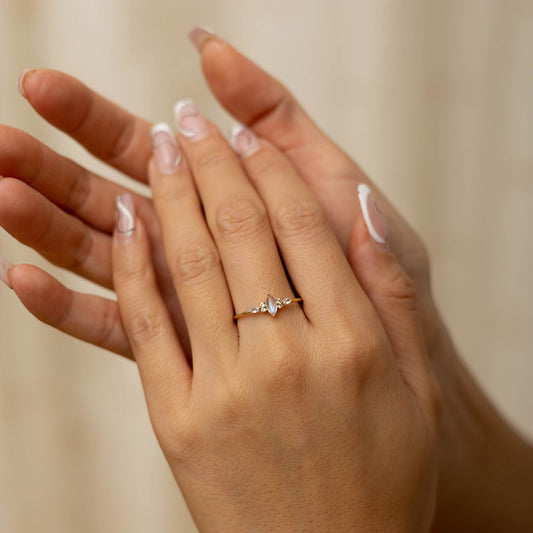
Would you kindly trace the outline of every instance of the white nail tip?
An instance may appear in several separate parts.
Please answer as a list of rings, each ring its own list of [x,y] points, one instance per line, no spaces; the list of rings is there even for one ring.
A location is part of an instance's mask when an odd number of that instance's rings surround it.
[[[172,130],[168,124],[164,122],[160,122],[158,123],[152,127],[151,131],[151,135],[154,136],[158,133],[163,132],[168,134],[174,137],[174,134]]]
[[[10,262],[4,259],[0,258],[0,280],[11,289],[13,288],[8,278],[7,274],[10,269],[13,268],[14,265]]]
[[[175,121],[182,135],[189,137],[193,137],[197,136],[200,132],[188,129],[183,126],[183,120],[188,117],[192,117],[199,116],[200,112],[195,102],[191,99],[182,99],[175,104],[174,111]]]
[[[207,26],[201,25],[200,27],[199,25],[197,29],[203,30],[203,31],[212,35],[215,35],[215,31],[211,28]]]
[[[116,201],[116,205],[118,218],[117,225],[117,229],[120,233],[127,234],[132,233],[135,227],[134,208],[133,201],[130,195],[126,193],[118,196]]]
[[[385,244],[387,242],[376,230],[371,220],[368,203],[370,195],[372,194],[370,188],[365,184],[360,184],[358,187],[358,194],[362,212],[365,223],[370,234],[373,239],[377,242],[381,244]]]
[[[235,151],[237,151],[236,145],[235,145],[237,137],[247,128],[245,126],[239,123],[235,123],[232,127],[230,131],[230,135],[229,136],[230,142]]]
[[[197,107],[195,103],[192,99],[182,99],[177,102],[174,107],[174,114],[178,123],[183,111],[187,106],[192,107],[196,112],[197,108]]]

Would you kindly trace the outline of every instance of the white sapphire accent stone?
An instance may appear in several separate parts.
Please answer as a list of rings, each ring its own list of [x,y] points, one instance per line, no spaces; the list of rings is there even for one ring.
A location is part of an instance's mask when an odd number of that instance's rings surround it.
[[[273,316],[277,315],[278,308],[278,304],[276,300],[272,295],[268,294],[267,296],[266,303],[267,309],[269,313]]]

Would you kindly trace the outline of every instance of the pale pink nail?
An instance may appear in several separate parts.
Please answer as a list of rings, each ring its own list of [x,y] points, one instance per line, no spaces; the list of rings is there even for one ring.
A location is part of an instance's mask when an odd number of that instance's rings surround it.
[[[174,112],[176,124],[180,131],[180,133],[190,140],[198,140],[206,136],[209,130],[209,124],[196,105],[191,99],[185,99],[177,102],[174,109]]]
[[[381,244],[386,244],[389,236],[388,231],[388,226],[385,218],[378,206],[374,196],[369,187],[365,184],[360,184],[358,188],[358,195],[364,220],[370,235],[375,242]]]
[[[23,97],[27,99],[27,95],[24,88],[24,83],[29,73],[35,72],[35,69],[24,69],[19,75],[17,81],[17,87],[18,91],[21,95]]]
[[[161,122],[154,126],[151,131],[153,149],[156,162],[159,171],[164,174],[170,174],[175,172],[180,160],[180,151],[175,137],[170,127],[165,123]]]
[[[216,37],[214,33],[211,29],[204,26],[199,26],[190,31],[188,35],[190,40],[197,49],[201,51],[205,43],[210,39]]]
[[[118,196],[116,200],[116,210],[117,214],[116,231],[118,238],[123,242],[127,242],[131,237],[135,229],[135,212],[133,200],[131,194],[125,193]]]
[[[259,140],[253,131],[240,124],[235,124],[232,128],[230,135],[230,141],[235,152],[243,158],[249,157],[260,149],[260,144]]]
[[[13,289],[11,282],[9,281],[8,274],[9,270],[15,266],[10,262],[4,259],[0,258],[0,280],[11,289]]]

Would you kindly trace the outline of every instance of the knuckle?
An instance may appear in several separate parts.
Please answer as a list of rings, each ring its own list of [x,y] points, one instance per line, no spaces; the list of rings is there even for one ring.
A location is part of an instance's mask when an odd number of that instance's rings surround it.
[[[69,263],[65,267],[74,272],[78,272],[82,271],[87,260],[90,255],[94,245],[94,240],[89,231],[83,231],[73,235],[70,244],[64,248],[72,250],[72,256]],[[49,235],[43,236],[43,240],[48,236]],[[49,228],[51,231],[51,224]]]
[[[201,434],[197,426],[187,416],[174,413],[171,418],[165,416],[165,420],[160,424],[153,420],[153,425],[157,428],[156,433],[158,439],[166,453],[169,457],[176,461],[187,461],[196,454],[197,454],[201,446]]]
[[[401,302],[409,311],[416,311],[416,289],[414,284],[410,277],[402,270],[400,270],[384,285],[383,292],[384,297],[390,300]]]
[[[124,121],[119,127],[115,133],[106,155],[110,161],[115,161],[123,157],[127,157],[129,151],[133,144],[135,138],[137,121]],[[88,114],[86,118],[90,115]]]
[[[165,330],[164,324],[160,316],[150,310],[145,308],[141,304],[137,310],[131,315],[129,322],[129,332],[133,346],[143,346],[147,343],[159,338],[164,334]]]
[[[120,324],[120,317],[116,303],[115,305],[106,305],[103,310],[101,320],[94,335],[98,346],[107,346],[111,340]]]
[[[174,262],[174,274],[177,279],[184,283],[194,281],[196,281],[201,278],[208,277],[210,273],[216,272],[220,267],[220,258],[215,246],[209,244],[193,243],[179,251]]]
[[[81,169],[81,174],[79,170],[75,165],[72,170],[73,179],[71,181],[69,186],[65,191],[65,195],[63,203],[68,210],[76,212],[82,208],[90,194],[90,181],[88,177],[89,172],[85,169]]]
[[[362,385],[370,380],[380,363],[383,346],[378,336],[373,332],[371,328],[359,327],[356,329],[352,327],[351,330],[344,329],[336,332],[330,341],[328,347],[328,351],[331,355],[328,359],[328,367],[334,366],[336,375],[343,381],[347,381],[354,385]]]
[[[235,198],[219,206],[216,216],[216,223],[218,231],[221,236],[228,238],[241,238],[248,235],[253,235],[265,229],[267,222],[267,216],[264,207],[260,205],[257,201],[245,198]]]
[[[196,159],[194,166],[198,169],[207,171],[211,170],[215,167],[225,166],[229,162],[235,157],[230,151],[218,148],[219,149],[211,149],[207,150],[203,153],[199,154]]]
[[[285,338],[283,343],[276,343],[270,340],[271,347],[275,346],[268,360],[268,367],[264,375],[265,385],[268,390],[274,393],[278,393],[284,391],[301,391],[304,389],[307,377],[307,373],[305,360],[299,356],[299,351],[291,346]]]
[[[274,217],[273,224],[276,230],[281,233],[291,236],[298,234],[299,235],[307,233],[312,234],[317,232],[325,225],[326,221],[324,213],[318,204],[312,201],[307,200],[305,201],[290,201],[283,204],[279,207]]]
[[[265,154],[264,157],[258,158],[254,161],[253,174],[257,177],[263,177],[278,174],[282,174],[286,172],[286,165],[280,158],[280,157],[273,154]]]
[[[214,389],[212,393],[215,400],[213,403],[214,407],[214,411],[215,423],[225,428],[237,428],[244,419],[246,414],[249,409],[250,402],[244,388],[240,385],[236,383],[231,386],[228,384],[222,384]]]

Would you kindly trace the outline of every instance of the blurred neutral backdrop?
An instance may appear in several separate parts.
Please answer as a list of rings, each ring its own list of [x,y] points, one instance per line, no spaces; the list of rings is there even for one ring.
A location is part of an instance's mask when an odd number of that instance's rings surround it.
[[[227,129],[232,122],[210,95],[201,74],[197,55],[185,35],[196,24],[206,24],[287,83],[326,132],[354,157],[423,236],[432,256],[434,291],[465,360],[503,413],[523,432],[533,437],[533,285],[531,278],[533,271],[533,2],[526,0],[268,0],[90,0],[0,0],[0,121],[26,130],[57,150],[110,177],[121,179],[39,118],[15,90],[18,72],[26,67],[47,67],[65,70],[126,107],[154,121],[171,119],[171,108],[178,98],[193,96],[208,115]],[[196,531],[151,430],[135,365],[58,333],[31,317],[7,288],[0,287],[0,531],[8,533],[183,532]],[[55,268],[0,230],[0,255],[15,263],[30,262],[47,269],[71,287],[89,292],[99,289]]]

